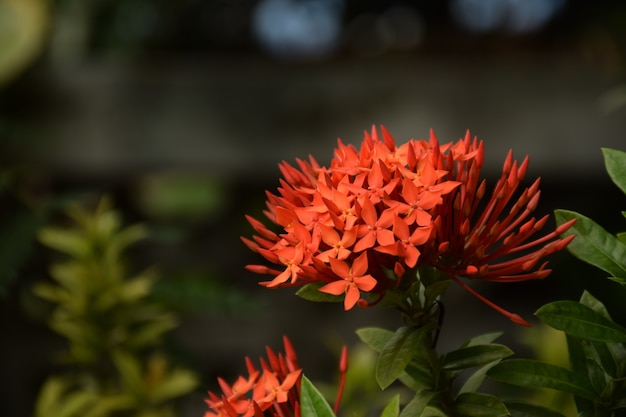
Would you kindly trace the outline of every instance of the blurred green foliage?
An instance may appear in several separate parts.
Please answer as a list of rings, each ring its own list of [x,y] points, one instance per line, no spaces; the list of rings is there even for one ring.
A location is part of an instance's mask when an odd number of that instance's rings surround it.
[[[175,415],[172,400],[192,391],[198,383],[194,372],[171,367],[166,357],[159,350],[164,334],[176,326],[176,319],[171,312],[149,299],[156,277],[155,272],[151,269],[135,274],[130,273],[123,257],[130,246],[145,237],[147,231],[140,224],[122,228],[120,214],[112,209],[110,200],[102,199],[92,213],[81,206],[73,206],[66,210],[71,223],[62,227],[46,227],[39,233],[41,243],[65,255],[51,266],[50,274],[55,283],[42,282],[35,285],[34,292],[55,305],[48,321],[50,328],[67,339],[69,349],[61,355],[62,361],[72,367],[66,375],[52,377],[43,386],[36,407],[36,417],[47,415],[91,417],[108,416],[165,417]]]

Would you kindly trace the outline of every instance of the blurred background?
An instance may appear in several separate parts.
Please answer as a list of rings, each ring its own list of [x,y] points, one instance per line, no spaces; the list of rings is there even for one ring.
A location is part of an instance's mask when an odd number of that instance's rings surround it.
[[[276,190],[279,162],[313,154],[322,164],[328,164],[338,137],[349,143],[360,143],[363,130],[383,123],[400,143],[412,138],[424,138],[432,127],[442,143],[461,138],[468,129],[486,142],[485,176],[494,180],[509,149],[520,159],[530,154],[529,182],[542,176],[541,214],[565,207],[593,218],[613,233],[625,229],[622,215],[626,201],[605,173],[600,147],[626,149],[626,5],[623,1],[543,0],[41,0],[0,0],[0,159],[2,166],[0,269],[0,416],[30,416],[38,389],[54,367],[54,352],[65,343],[45,326],[46,307],[31,294],[32,283],[47,278],[47,253],[34,239],[38,228],[54,220],[64,202],[110,194],[127,223],[143,222],[151,234],[132,254],[132,263],[141,266],[157,265],[162,277],[151,296],[179,313],[179,325],[168,338],[168,348],[202,377],[198,390],[183,401],[181,416],[203,415],[203,393],[215,384],[215,377],[243,372],[243,355],[259,356],[267,343],[279,349],[281,334],[289,334],[313,377],[332,380],[339,344],[356,342],[352,329],[362,324],[394,327],[398,321],[393,313],[362,311],[343,313],[340,305],[316,305],[297,298],[288,290],[274,292],[258,288],[257,277],[242,268],[259,260],[240,243],[239,236],[252,234],[243,214],[259,215],[264,205],[264,189]],[[551,258],[555,272],[547,282],[479,287],[506,308],[530,316],[542,303],[559,298],[578,298],[584,287],[606,302],[617,321],[624,322],[623,294],[600,273],[563,253]],[[502,329],[517,338],[517,329],[476,300],[453,289],[446,302],[449,320],[441,339],[442,346],[455,346],[476,332]],[[489,319],[467,323],[468,311]]]

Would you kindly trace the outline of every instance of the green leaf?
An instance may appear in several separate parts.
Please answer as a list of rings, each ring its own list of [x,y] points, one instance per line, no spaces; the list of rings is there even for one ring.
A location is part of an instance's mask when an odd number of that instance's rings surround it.
[[[493,417],[508,416],[509,414],[507,408],[502,401],[493,395],[474,393],[462,393],[455,399],[454,406],[457,415],[460,415],[466,417]]]
[[[326,283],[312,283],[302,286],[296,293],[296,295],[306,300],[316,302],[339,302],[343,301],[343,297],[321,292],[318,289]]]
[[[329,404],[328,403],[317,389],[306,376],[303,375],[301,379],[301,394],[300,398],[301,408],[301,413],[302,417],[333,417],[335,416]]]
[[[360,340],[371,348],[376,352],[380,353],[391,338],[393,336],[393,332],[385,329],[373,327],[366,327],[366,328],[357,329],[356,333]]]
[[[626,329],[606,318],[601,314],[578,302],[567,300],[563,300],[550,303],[541,307],[535,314],[544,322],[555,329],[561,330],[573,336],[579,337],[583,339],[604,342],[626,342]]]
[[[597,396],[594,392],[585,376],[570,371],[561,367],[533,360],[521,359],[512,359],[501,362],[490,369],[487,373],[488,376],[496,380],[518,386],[533,388],[548,388],[570,393],[588,399],[597,400]]]
[[[608,320],[612,320],[611,316],[603,303],[586,290],[584,290],[582,295],[580,299],[580,303],[590,308],[603,316]]]
[[[506,346],[498,344],[490,344],[488,345],[479,345],[466,347],[455,350],[448,353],[444,356],[443,361],[442,369],[447,370],[459,370],[484,365],[499,359],[507,357],[513,354],[512,350]]]
[[[565,417],[561,413],[554,411],[544,407],[535,405],[529,404],[513,401],[505,401],[505,404],[509,411],[512,417]]]
[[[383,410],[380,417],[397,417],[399,416],[400,408],[400,396],[396,394]]]
[[[555,216],[556,220],[559,225],[564,223],[569,220],[576,218],[576,223],[564,233],[564,236],[575,234],[576,238],[568,245],[568,250],[578,258],[609,273],[612,277],[626,279],[626,245],[614,236],[609,233],[599,225],[589,218],[572,211],[562,210],[555,210]]]
[[[424,414],[424,413],[427,408],[428,404],[435,395],[435,392],[429,391],[419,391],[413,398],[402,410],[399,417],[422,417],[420,416],[429,417],[435,415],[428,412],[428,415]]]
[[[405,368],[405,372],[399,375],[398,379],[405,385],[414,391],[432,388],[434,384],[433,381],[433,376],[430,368],[414,357]],[[380,353],[388,342],[393,337],[394,333],[388,330],[379,328],[369,327],[356,330],[357,336],[374,351]]]
[[[618,150],[606,148],[601,148],[604,158],[605,166],[609,176],[616,185],[626,194],[626,152]]]
[[[458,393],[472,392],[476,392],[482,385],[487,375],[487,371],[501,361],[497,360],[493,362],[483,366],[470,375],[460,389]]]
[[[376,379],[379,385],[382,389],[386,388],[397,379],[404,370],[417,350],[421,348],[423,336],[430,330],[426,327],[417,328],[410,326],[405,326],[399,328],[385,345],[379,356],[376,366]]]
[[[501,336],[502,336],[503,332],[492,332],[477,336],[469,339],[460,346],[465,347],[489,344],[493,342]]]

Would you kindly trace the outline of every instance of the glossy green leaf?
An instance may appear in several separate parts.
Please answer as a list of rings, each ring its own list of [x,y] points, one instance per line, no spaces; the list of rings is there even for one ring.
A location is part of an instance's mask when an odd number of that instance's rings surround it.
[[[443,361],[442,369],[447,370],[460,370],[484,365],[499,359],[507,357],[513,354],[512,350],[506,346],[498,344],[490,344],[486,345],[482,345],[470,346],[449,352],[444,356]]]
[[[296,293],[296,295],[308,301],[319,302],[342,302],[344,297],[321,292],[318,289],[326,283],[312,283],[302,286]]]
[[[430,330],[426,327],[417,328],[410,326],[405,326],[399,328],[393,335],[385,345],[381,352],[376,365],[376,379],[379,385],[382,389],[386,388],[397,379],[404,370],[416,351],[421,347],[423,337]]]
[[[426,411],[428,404],[435,395],[435,393],[431,391],[419,391],[413,398],[402,410],[399,417],[429,417],[436,414],[429,413],[427,416],[425,412]]]
[[[565,417],[560,413],[541,406],[514,401],[505,401],[505,404],[510,413],[512,417]]]
[[[380,417],[398,417],[400,410],[400,397],[399,395],[395,395],[392,399],[385,407],[382,412]]]
[[[587,399],[596,400],[597,397],[585,376],[573,372],[561,367],[533,360],[521,359],[512,359],[501,362],[490,369],[487,373],[488,376],[496,380],[518,386],[533,388],[548,388],[570,393]]]
[[[626,342],[626,329],[618,324],[606,318],[601,314],[578,302],[567,300],[563,300],[550,303],[541,307],[535,314],[545,323],[554,328],[583,339],[604,342]]]
[[[626,194],[626,152],[608,148],[602,148],[602,152],[604,157],[605,166],[609,176],[616,185]]]
[[[300,396],[301,412],[302,417],[333,417],[335,416],[329,404],[322,395],[306,376],[303,375],[301,379],[301,394]]]
[[[507,408],[502,401],[493,395],[474,393],[463,393],[458,395],[454,403],[455,415],[458,415],[466,417],[493,417],[508,416],[509,414]]]
[[[626,279],[626,245],[591,219],[575,212],[564,210],[559,210],[555,211],[555,219],[559,225],[574,218],[578,220],[563,236],[575,234],[576,238],[568,245],[568,250],[577,257],[582,260],[607,272],[612,276],[618,278]]]

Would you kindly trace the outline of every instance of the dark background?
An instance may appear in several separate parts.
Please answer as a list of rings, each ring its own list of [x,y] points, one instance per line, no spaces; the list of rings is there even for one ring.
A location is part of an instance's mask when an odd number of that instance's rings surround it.
[[[291,335],[309,375],[332,380],[339,343],[355,343],[354,329],[360,325],[397,326],[395,314],[375,310],[343,312],[340,305],[317,305],[298,299],[288,290],[273,292],[257,287],[257,277],[242,268],[259,260],[240,243],[239,236],[252,234],[242,216],[261,213],[265,190],[277,187],[279,162],[313,154],[321,163],[328,163],[337,139],[359,144],[364,129],[383,123],[400,143],[413,137],[424,138],[433,127],[442,143],[458,139],[468,129],[486,142],[484,175],[494,181],[509,148],[519,160],[530,154],[529,182],[542,176],[541,214],[560,208],[575,210],[595,219],[613,233],[624,229],[625,199],[605,173],[600,147],[626,149],[626,6],[622,1],[542,0],[361,1],[353,0],[90,0],[25,0],[14,5],[0,3],[0,39],[9,49],[0,49],[0,156],[4,168],[18,173],[14,184],[20,204],[40,209],[56,202],[109,193],[128,222],[145,221],[154,233],[133,255],[137,265],[158,264],[165,281],[156,294],[180,312],[181,324],[168,341],[173,351],[205,379],[198,393],[185,402],[185,416],[203,415],[202,391],[214,386],[215,376],[242,372],[244,355],[259,356],[266,344],[279,348],[282,333]],[[29,286],[46,276],[45,250],[34,244],[0,297],[0,416],[29,416],[37,389],[53,368],[51,356],[64,343],[46,328]],[[503,305],[532,319],[532,312],[545,302],[561,298],[578,298],[585,287],[604,300],[618,321],[626,319],[623,290],[565,252],[551,258],[555,272],[547,281],[501,286],[476,286]],[[474,299],[454,288],[445,300],[449,317],[442,338],[442,347],[454,346],[475,333],[503,329],[514,340],[521,331]]]

